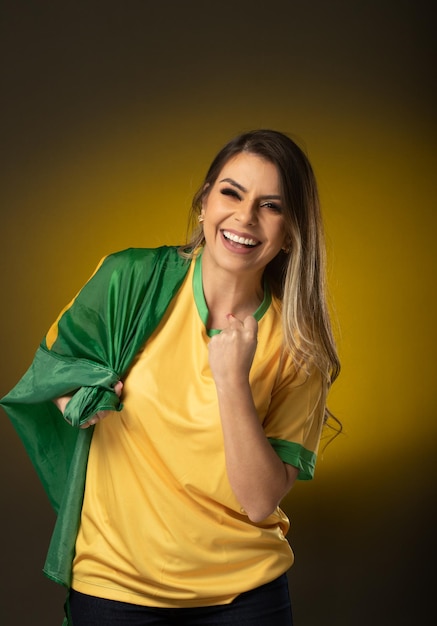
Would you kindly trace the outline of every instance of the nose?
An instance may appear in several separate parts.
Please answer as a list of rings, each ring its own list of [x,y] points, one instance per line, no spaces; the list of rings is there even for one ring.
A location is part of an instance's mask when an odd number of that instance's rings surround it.
[[[239,204],[234,216],[235,220],[242,224],[248,225],[252,225],[256,224],[257,220],[257,207],[255,202],[242,200]]]

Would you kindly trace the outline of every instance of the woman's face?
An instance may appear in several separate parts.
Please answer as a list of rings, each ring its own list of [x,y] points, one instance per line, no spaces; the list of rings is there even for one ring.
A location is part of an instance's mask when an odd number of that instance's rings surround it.
[[[280,252],[286,241],[285,224],[283,213],[284,207],[279,174],[274,164],[254,154],[243,152],[228,160],[204,199],[202,211],[205,242],[204,258],[212,267],[224,269],[233,273],[246,273],[260,278],[266,265]]]

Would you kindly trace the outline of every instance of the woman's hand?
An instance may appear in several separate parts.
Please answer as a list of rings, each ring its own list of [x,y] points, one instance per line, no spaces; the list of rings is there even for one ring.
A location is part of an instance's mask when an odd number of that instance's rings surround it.
[[[87,428],[90,426],[95,424],[109,415],[110,411],[99,411],[87,421],[87,422],[80,426],[80,428]],[[54,399],[53,401],[63,415],[64,414],[66,406],[71,399],[72,395],[67,395]],[[121,397],[123,386],[123,381],[118,381],[114,387],[114,391],[118,397]]]
[[[209,361],[214,380],[218,388],[230,384],[243,384],[248,382],[250,369],[251,368],[257,345],[257,336],[258,324],[253,316],[248,316],[242,321],[230,313],[227,317],[228,326],[220,333],[211,338],[209,345]]]
[[[105,418],[109,415],[111,411],[99,411],[86,422],[79,427],[84,429],[96,424],[100,421]],[[118,381],[114,387],[114,391],[119,398],[121,396],[123,385],[122,381]]]

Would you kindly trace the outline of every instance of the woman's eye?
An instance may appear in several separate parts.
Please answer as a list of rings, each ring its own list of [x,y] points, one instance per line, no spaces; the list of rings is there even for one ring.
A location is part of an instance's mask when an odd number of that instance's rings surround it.
[[[222,194],[228,196],[235,197],[233,198],[241,199],[240,196],[234,189],[230,188],[223,188],[221,191]]]
[[[266,201],[261,203],[261,208],[265,208],[269,209],[274,212],[281,213],[282,213],[282,208],[280,205],[270,201]]]

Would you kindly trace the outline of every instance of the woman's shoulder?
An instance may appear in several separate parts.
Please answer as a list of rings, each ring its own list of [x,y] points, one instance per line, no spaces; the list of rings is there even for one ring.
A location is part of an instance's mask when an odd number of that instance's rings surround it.
[[[178,252],[178,246],[161,246],[154,248],[146,248],[132,247],[113,252],[106,257],[106,259],[111,260],[120,264],[134,262],[141,262],[150,259],[168,259],[170,260],[180,258]]]
[[[184,270],[187,265],[187,261],[180,256],[177,246],[162,246],[154,248],[139,248],[133,247],[114,252],[106,256],[102,262],[102,267],[109,271],[125,272],[146,273],[153,269],[157,269],[160,267],[164,269],[179,269]]]

